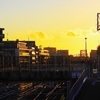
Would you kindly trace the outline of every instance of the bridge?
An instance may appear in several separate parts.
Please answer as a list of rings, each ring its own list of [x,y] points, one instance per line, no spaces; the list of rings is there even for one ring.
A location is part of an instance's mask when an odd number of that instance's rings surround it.
[[[69,66],[70,65],[65,66],[61,66],[55,65],[57,66],[49,64],[48,66],[46,65],[40,65],[42,66],[37,65],[33,67],[31,66],[26,67],[22,67],[18,66],[17,68],[15,67],[4,67],[0,69],[0,80],[7,81],[7,80],[10,81],[43,81],[47,80],[46,81],[65,80],[65,81],[70,79],[71,78],[78,78],[80,75],[82,71],[85,67],[85,65],[81,64],[72,64]]]

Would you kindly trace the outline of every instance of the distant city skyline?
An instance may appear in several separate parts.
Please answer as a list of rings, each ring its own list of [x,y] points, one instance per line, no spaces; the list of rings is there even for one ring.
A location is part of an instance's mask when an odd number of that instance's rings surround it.
[[[29,1],[25,0],[15,0],[17,1],[11,0],[1,0],[0,3],[0,12],[1,10],[0,17],[0,26],[1,28],[5,28],[4,32],[5,36],[4,40],[8,40],[6,39],[13,40],[17,40],[15,39],[24,40],[32,40],[36,41],[36,45],[41,45],[44,47],[48,47],[48,46],[52,47],[56,47],[58,51],[58,49],[62,49],[69,50],[69,54],[79,54],[80,52],[80,50],[84,50],[85,48],[85,37],[87,37],[87,48],[88,54],[89,54],[91,50],[96,50],[98,45],[100,44],[100,35],[98,31],[97,33],[96,26],[96,16],[100,11],[100,4],[99,6],[100,1],[98,0],[73,0],[68,1],[66,0],[33,0]]]

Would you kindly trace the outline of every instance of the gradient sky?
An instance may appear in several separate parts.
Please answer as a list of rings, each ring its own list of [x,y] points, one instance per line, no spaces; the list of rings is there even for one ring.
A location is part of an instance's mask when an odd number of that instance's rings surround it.
[[[51,47],[55,47],[58,49],[67,49],[69,50],[69,54],[79,54],[81,49],[85,49],[85,37],[87,37],[87,45],[88,53],[90,53],[90,50],[95,49],[97,49],[100,39],[100,33],[96,31],[96,18],[98,12],[99,14],[100,10],[100,0],[0,0],[0,26],[1,28],[5,28],[4,35],[5,33],[5,41],[8,37],[9,40],[14,40],[18,38],[20,40],[30,40],[35,40],[37,46],[42,45],[43,47],[47,47],[47,46]]]

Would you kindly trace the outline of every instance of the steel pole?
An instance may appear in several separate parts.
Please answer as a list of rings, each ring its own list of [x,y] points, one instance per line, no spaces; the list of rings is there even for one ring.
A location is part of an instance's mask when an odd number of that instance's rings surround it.
[[[87,59],[87,38],[85,38],[85,52],[86,56],[85,54],[86,60],[86,70],[88,68]]]

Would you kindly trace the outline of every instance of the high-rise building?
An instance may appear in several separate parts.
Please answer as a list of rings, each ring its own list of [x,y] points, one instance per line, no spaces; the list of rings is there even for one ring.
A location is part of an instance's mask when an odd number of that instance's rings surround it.
[[[4,44],[3,43],[4,34],[3,33],[4,28],[0,28],[0,68],[2,68],[4,63],[4,62],[3,58],[4,60],[3,54],[4,56],[3,48]]]
[[[6,40],[8,41],[3,41],[4,45],[3,50],[5,52],[4,55],[5,57],[4,58],[5,60],[3,61],[8,61],[9,58],[9,60],[10,66],[12,62],[14,66],[17,66],[18,64],[25,65],[31,65],[36,63],[36,58],[35,60],[36,56],[35,45],[35,41],[19,41],[18,39],[15,41],[10,41]]]
[[[3,32],[4,28],[0,28],[0,55],[3,55],[2,47],[4,46],[3,41],[2,43],[4,36]]]

